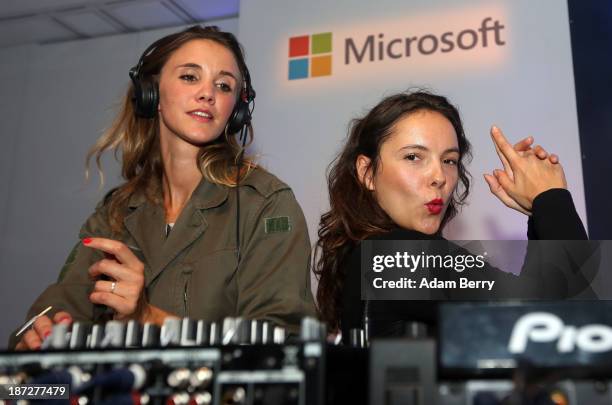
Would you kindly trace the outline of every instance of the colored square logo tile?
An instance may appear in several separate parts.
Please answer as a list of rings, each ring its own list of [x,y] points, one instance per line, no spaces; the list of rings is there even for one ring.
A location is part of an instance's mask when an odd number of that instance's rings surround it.
[[[311,77],[324,76],[328,76],[332,74],[332,59],[331,55],[326,55],[324,56],[318,56],[312,57],[311,62]]]
[[[289,80],[308,78],[309,62],[309,58],[304,58],[302,59],[295,59],[289,61]]]
[[[328,53],[332,51],[332,35],[331,31],[326,33],[321,33],[312,35],[312,54]]]
[[[306,36],[293,37],[289,39],[289,57],[307,56],[309,53],[309,35],[304,35]]]

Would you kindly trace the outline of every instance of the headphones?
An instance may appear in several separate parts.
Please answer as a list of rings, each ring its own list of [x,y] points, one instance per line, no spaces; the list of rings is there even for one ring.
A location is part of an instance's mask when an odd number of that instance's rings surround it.
[[[141,71],[145,58],[151,54],[166,38],[162,38],[152,44],[144,51],[137,64],[129,70],[129,75],[134,87],[132,99],[136,116],[149,119],[156,117],[158,112],[159,94],[158,84],[151,75],[148,76],[142,75]],[[226,134],[235,134],[250,124],[252,116],[252,111],[251,104],[254,100],[256,95],[255,91],[251,85],[250,75],[247,67],[244,66],[243,88],[232,113],[226,125]],[[231,36],[230,40],[232,51],[238,51],[240,54],[240,46],[232,33],[226,33]]]

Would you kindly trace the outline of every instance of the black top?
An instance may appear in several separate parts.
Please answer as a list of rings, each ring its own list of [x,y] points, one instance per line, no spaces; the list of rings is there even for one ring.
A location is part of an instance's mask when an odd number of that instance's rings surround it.
[[[527,237],[532,240],[583,240],[588,239],[585,229],[577,213],[570,193],[564,189],[552,189],[540,194],[534,199],[532,207],[532,214],[529,218]],[[424,323],[428,326],[429,334],[435,334],[438,301],[369,301],[368,306],[370,337],[397,335],[403,328],[405,321],[412,321]],[[346,275],[343,288],[341,318],[342,337],[347,343],[350,329],[357,328],[363,328],[364,308],[364,303],[361,299],[361,252],[359,243],[354,246],[348,254],[343,265],[344,269],[341,273]],[[440,234],[428,235],[415,231],[398,228],[385,234],[370,237],[369,240],[444,240]]]

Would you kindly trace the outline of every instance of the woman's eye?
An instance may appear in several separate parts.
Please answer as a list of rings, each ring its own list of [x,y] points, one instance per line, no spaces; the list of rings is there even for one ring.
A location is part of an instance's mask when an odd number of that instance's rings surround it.
[[[180,79],[189,82],[193,82],[197,80],[196,76],[189,74],[184,74],[180,76]]]
[[[412,153],[408,153],[410,154],[405,155],[404,159],[411,161],[415,161],[420,159],[419,158],[416,154]]]
[[[221,82],[217,84],[217,88],[218,86],[222,91],[226,92],[230,92],[232,91],[232,87],[226,83],[222,82]]]
[[[445,158],[444,163],[447,164],[455,166],[459,163],[458,162],[456,159],[446,159]]]

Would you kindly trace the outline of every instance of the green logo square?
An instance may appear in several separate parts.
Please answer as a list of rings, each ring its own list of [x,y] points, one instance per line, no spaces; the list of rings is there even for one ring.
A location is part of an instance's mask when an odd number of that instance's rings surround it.
[[[311,38],[311,53],[314,54],[328,53],[332,51],[332,33],[330,32],[325,33],[313,34]]]

